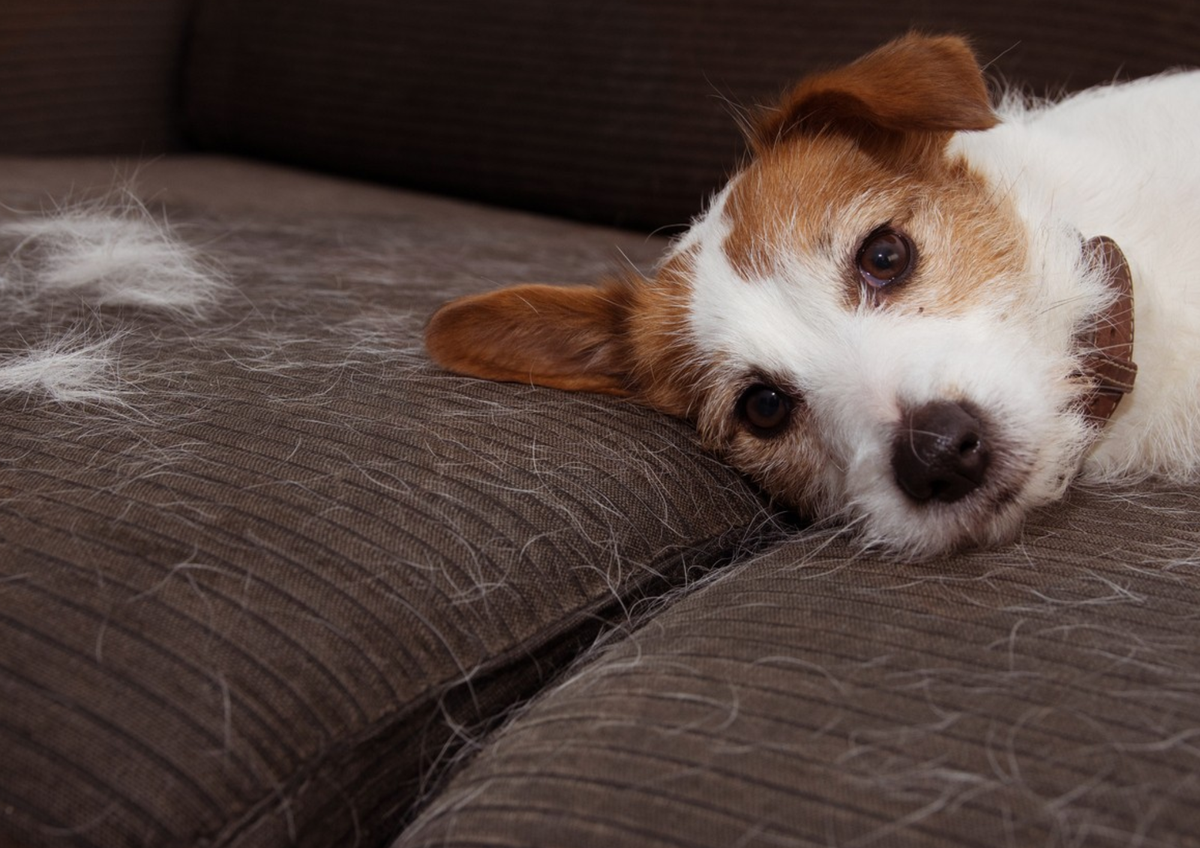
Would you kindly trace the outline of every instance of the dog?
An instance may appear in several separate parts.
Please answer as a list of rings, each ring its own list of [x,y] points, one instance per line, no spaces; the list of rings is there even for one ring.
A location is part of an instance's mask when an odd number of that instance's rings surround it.
[[[846,66],[806,77],[752,124],[747,160],[647,277],[629,274],[586,288],[524,285],[451,301],[433,315],[426,328],[426,347],[437,364],[461,375],[627,397],[694,423],[702,443],[801,515],[851,526],[864,547],[911,559],[1013,541],[1029,511],[1059,499],[1073,479],[1105,484],[1156,477],[1193,478],[1200,463],[1200,275],[1200,199],[1200,72],[1182,72],[1089,90],[1056,103],[1033,103],[1009,94],[993,107],[983,71],[964,38],[915,34],[902,36]]]

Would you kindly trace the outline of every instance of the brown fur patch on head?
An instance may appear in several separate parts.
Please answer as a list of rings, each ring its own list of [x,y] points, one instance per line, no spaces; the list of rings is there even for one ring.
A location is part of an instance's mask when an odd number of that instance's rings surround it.
[[[724,241],[724,251],[737,273],[746,280],[767,278],[779,272],[781,261],[789,254],[818,252],[834,249],[834,220],[866,193],[895,190],[896,175],[873,158],[863,155],[852,140],[841,136],[825,135],[812,139],[794,139],[761,152],[738,176],[723,211],[732,228]]]
[[[752,161],[737,178],[723,209],[730,228],[722,247],[735,270],[746,280],[778,278],[797,256],[819,257],[833,265],[840,280],[843,304],[850,309],[865,304],[948,315],[961,313],[981,298],[998,294],[983,285],[1018,284],[1026,263],[1026,248],[1018,215],[1009,198],[994,191],[966,162],[943,154],[899,170],[860,150],[849,137],[823,135],[813,138],[799,137],[775,146]],[[857,271],[857,255],[867,236],[884,225],[906,234],[915,248],[913,275],[902,283],[883,289],[870,289]]]
[[[763,115],[751,139],[756,156],[738,177],[723,210],[732,227],[723,247],[734,269],[745,279],[767,278],[779,272],[781,262],[799,255],[836,254],[846,275],[846,304],[911,302],[918,307],[952,311],[970,299],[971,284],[981,277],[979,269],[1014,270],[1024,261],[1015,214],[1003,199],[991,197],[984,181],[945,153],[955,131],[987,129],[996,123],[980,68],[968,44],[960,38],[909,34],[844,67],[808,77],[789,92],[777,108]],[[929,271],[937,270],[932,285],[899,285],[885,292],[865,289],[855,267],[856,252],[870,232],[884,226],[915,230],[911,235],[927,247],[949,247]],[[954,252],[966,261],[947,262]]]

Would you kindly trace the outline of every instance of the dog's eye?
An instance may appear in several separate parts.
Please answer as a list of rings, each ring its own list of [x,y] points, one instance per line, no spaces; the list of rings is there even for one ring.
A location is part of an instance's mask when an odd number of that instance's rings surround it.
[[[903,235],[893,230],[885,228],[874,232],[865,240],[858,254],[857,263],[859,272],[864,281],[873,288],[883,288],[897,283],[907,275],[913,266],[915,257],[915,251],[910,241]]]
[[[788,422],[792,409],[792,401],[787,395],[771,386],[759,384],[749,388],[741,396],[738,406],[741,417],[752,432],[761,437],[771,436],[781,431]]]

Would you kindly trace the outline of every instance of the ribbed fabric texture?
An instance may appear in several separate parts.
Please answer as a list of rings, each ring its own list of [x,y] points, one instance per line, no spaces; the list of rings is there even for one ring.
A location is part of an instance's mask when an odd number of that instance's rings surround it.
[[[0,153],[96,153],[115,152],[151,156],[179,146],[177,100],[189,0],[106,0],[102,4],[85,0],[6,0],[0,25]]]
[[[464,1],[301,0],[283,5],[269,0],[202,0],[187,79],[187,124],[194,140],[210,147],[238,150],[443,192],[622,225],[650,228],[685,224],[738,163],[743,146],[737,122],[750,108],[771,103],[788,84],[811,69],[849,60],[912,27],[971,34],[990,71],[1027,85],[1039,93],[1157,72],[1177,63],[1200,63],[1200,21],[1190,6],[1167,0],[1140,3],[1082,0],[1004,3],[965,3],[947,0],[916,4],[816,0],[798,3],[749,0],[571,3],[542,0],[485,4]]]
[[[4,361],[65,328],[85,329],[93,340],[121,332],[118,365],[125,406],[57,405],[21,392],[0,399],[0,831],[28,846],[229,845],[377,844],[388,839],[441,764],[514,703],[532,693],[607,623],[619,623],[642,602],[734,553],[767,517],[757,496],[735,473],[698,451],[687,428],[629,404],[451,377],[430,366],[421,349],[420,327],[443,293],[493,286],[495,274],[551,280],[566,255],[580,274],[597,274],[619,255],[647,260],[661,245],[636,237],[400,194],[381,199],[378,192],[224,162],[147,166],[193,186],[225,175],[213,191],[227,207],[270,194],[282,208],[250,218],[171,206],[166,216],[223,268],[236,287],[216,312],[202,320],[44,301],[33,313],[7,307],[2,320]],[[320,211],[300,212],[288,199],[311,189],[321,192]],[[7,193],[6,207],[28,207],[29,195]]]
[[[528,709],[487,747],[396,843],[396,848],[502,845],[575,848],[878,845],[898,846],[1191,845],[1200,829],[1200,775],[1195,740],[1200,728],[1200,535],[1195,527],[1200,491],[1121,498],[1080,494],[1031,523],[1022,545],[910,567],[858,556],[838,539],[796,538],[686,598],[629,639],[601,653]]]

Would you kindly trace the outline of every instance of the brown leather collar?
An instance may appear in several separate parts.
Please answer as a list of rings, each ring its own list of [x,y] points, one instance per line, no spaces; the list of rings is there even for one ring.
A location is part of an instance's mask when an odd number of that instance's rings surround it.
[[[1103,428],[1117,407],[1122,397],[1133,389],[1138,367],[1133,360],[1134,322],[1133,285],[1128,262],[1117,244],[1109,237],[1099,236],[1087,240],[1084,245],[1085,257],[1104,269],[1107,282],[1113,293],[1113,302],[1097,317],[1094,326],[1076,336],[1076,348],[1080,353],[1080,368],[1078,376],[1091,386],[1083,400],[1084,413],[1097,429]]]

